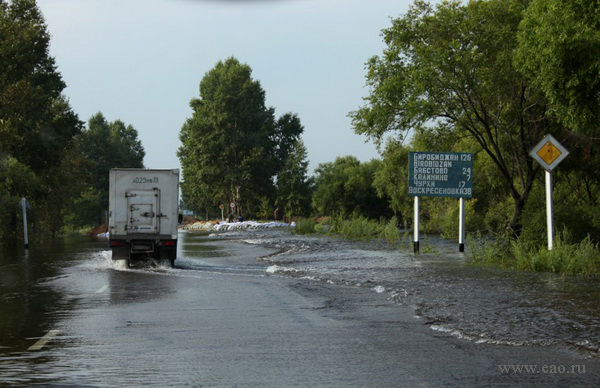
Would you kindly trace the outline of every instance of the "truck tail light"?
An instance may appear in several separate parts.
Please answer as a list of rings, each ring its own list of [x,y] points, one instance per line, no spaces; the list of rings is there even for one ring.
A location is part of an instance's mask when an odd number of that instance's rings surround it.
[[[169,246],[171,247],[176,246],[176,241],[170,240],[168,241],[164,241],[162,245],[165,246]]]
[[[125,242],[120,240],[114,240],[109,242],[111,243],[109,244],[111,248],[114,247],[123,247],[125,246]]]

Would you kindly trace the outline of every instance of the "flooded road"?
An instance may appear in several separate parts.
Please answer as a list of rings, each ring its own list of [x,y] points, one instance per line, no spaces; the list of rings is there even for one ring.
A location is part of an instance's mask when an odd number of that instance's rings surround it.
[[[407,249],[392,248],[379,242],[351,242],[335,238],[295,236],[284,230],[207,233],[180,233],[179,252],[175,268],[126,268],[111,260],[106,241],[80,237],[66,239],[52,246],[32,247],[28,255],[18,250],[2,250],[0,260],[0,386],[42,385],[47,386],[466,386],[596,386],[600,383],[599,336],[600,279],[594,278],[568,278],[545,274],[521,274],[469,266],[453,244],[429,237],[430,253],[415,258]],[[539,369],[527,373],[502,369],[507,365],[539,365]]]
[[[262,245],[280,249],[280,253],[265,259],[273,265],[271,271],[291,276],[324,282],[370,288],[386,295],[395,302],[415,306],[415,314],[433,329],[450,333],[457,337],[481,343],[554,346],[579,351],[586,357],[598,357],[600,346],[600,277],[562,276],[549,273],[521,273],[469,265],[466,256],[458,252],[456,244],[436,237],[429,237],[427,241],[430,253],[414,256],[409,249],[392,249],[384,243],[370,242],[361,243],[315,237],[289,237],[283,239],[277,236],[255,240]]]

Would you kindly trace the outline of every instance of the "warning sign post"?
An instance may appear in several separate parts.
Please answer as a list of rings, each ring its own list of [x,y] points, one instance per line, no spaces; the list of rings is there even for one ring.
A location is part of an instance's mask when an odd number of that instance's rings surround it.
[[[548,250],[553,250],[554,230],[553,195],[552,172],[555,167],[567,157],[569,153],[552,135],[548,134],[530,151],[530,156],[534,158],[545,170],[546,201],[547,223],[548,245]]]

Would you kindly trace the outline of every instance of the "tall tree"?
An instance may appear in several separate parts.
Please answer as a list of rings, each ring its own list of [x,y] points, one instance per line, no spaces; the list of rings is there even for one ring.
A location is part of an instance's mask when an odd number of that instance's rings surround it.
[[[522,214],[539,168],[527,154],[545,133],[557,130],[547,116],[547,106],[544,96],[519,73],[513,64],[517,32],[524,8],[523,2],[516,0],[470,1],[466,6],[459,1],[439,3],[435,8],[423,1],[417,0],[405,16],[393,20],[391,27],[383,31],[386,48],[381,56],[373,57],[368,63],[367,83],[371,90],[364,106],[351,114],[356,132],[381,141],[388,133],[398,133],[400,138],[412,129],[437,128],[454,131],[455,136],[472,138],[493,161],[502,176],[504,190],[512,197],[514,209],[510,222],[510,230],[518,236],[522,226]]]
[[[86,181],[87,185],[79,197],[75,206],[76,212],[72,216],[72,223],[77,226],[94,225],[102,224],[104,220],[104,211],[108,209],[109,183],[109,169],[114,168],[144,168],[143,162],[145,155],[144,147],[139,139],[137,130],[132,125],[125,125],[120,119],[109,123],[100,111],[88,120],[88,128],[84,130],[79,139],[79,149],[85,159],[81,163],[88,172]]]
[[[193,111],[192,117],[186,121],[180,132],[181,146],[178,152],[183,171],[183,188],[187,201],[199,210],[217,208],[220,204],[235,203],[238,213],[256,213],[265,198],[273,198],[275,191],[273,179],[303,129],[297,116],[288,113],[275,121],[273,108],[265,107],[265,93],[258,81],[253,79],[251,67],[232,57],[217,63],[214,68],[207,72],[200,83],[200,97],[192,100],[190,104]]]
[[[277,196],[275,206],[280,209],[281,213],[291,219],[296,216],[306,216],[310,214],[311,191],[310,182],[307,176],[308,167],[307,154],[306,148],[301,140],[296,140],[290,147],[285,158],[282,166],[277,175]]]
[[[55,195],[64,185],[64,180],[53,179],[58,171],[67,180],[71,178],[66,171],[59,168],[63,163],[74,138],[81,131],[81,124],[65,98],[61,94],[65,85],[56,67],[54,59],[49,55],[49,36],[44,19],[34,0],[0,0],[0,81],[0,163],[0,170],[9,166],[15,167],[14,171],[0,173],[0,185],[7,189],[0,192],[0,200],[12,204],[15,198],[26,194],[34,205],[33,213],[37,218],[37,225],[47,227],[49,232],[54,234],[63,214],[50,214],[50,210],[67,206],[67,196],[58,202]],[[0,220],[0,229],[14,230],[16,219],[11,210],[5,219]],[[23,179],[28,179],[28,183],[24,185],[9,177],[16,173]]]
[[[49,36],[43,17],[34,0],[14,0],[9,5],[6,1],[0,0],[0,64],[0,104],[0,151],[14,156],[36,171],[41,171],[51,163],[56,163],[59,158],[54,147],[77,133],[77,126],[58,127],[52,124],[56,101],[60,100],[65,85],[56,68],[55,61],[49,54]]]
[[[299,118],[296,114],[286,113],[279,118],[276,122],[275,131],[272,137],[274,145],[275,161],[279,166],[285,162],[289,154],[295,151],[298,151],[298,147],[302,148],[303,144],[299,143],[301,134],[303,133],[304,129]]]

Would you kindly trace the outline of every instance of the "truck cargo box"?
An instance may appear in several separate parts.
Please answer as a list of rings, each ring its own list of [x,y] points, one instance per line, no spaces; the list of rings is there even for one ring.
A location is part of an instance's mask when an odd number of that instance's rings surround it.
[[[179,196],[179,169],[168,170],[146,169],[110,169],[109,200],[109,243],[115,260],[123,259],[129,261],[134,258],[143,259],[151,258],[159,260],[168,260],[172,266],[176,258],[177,236],[177,229],[179,222],[178,200]]]

